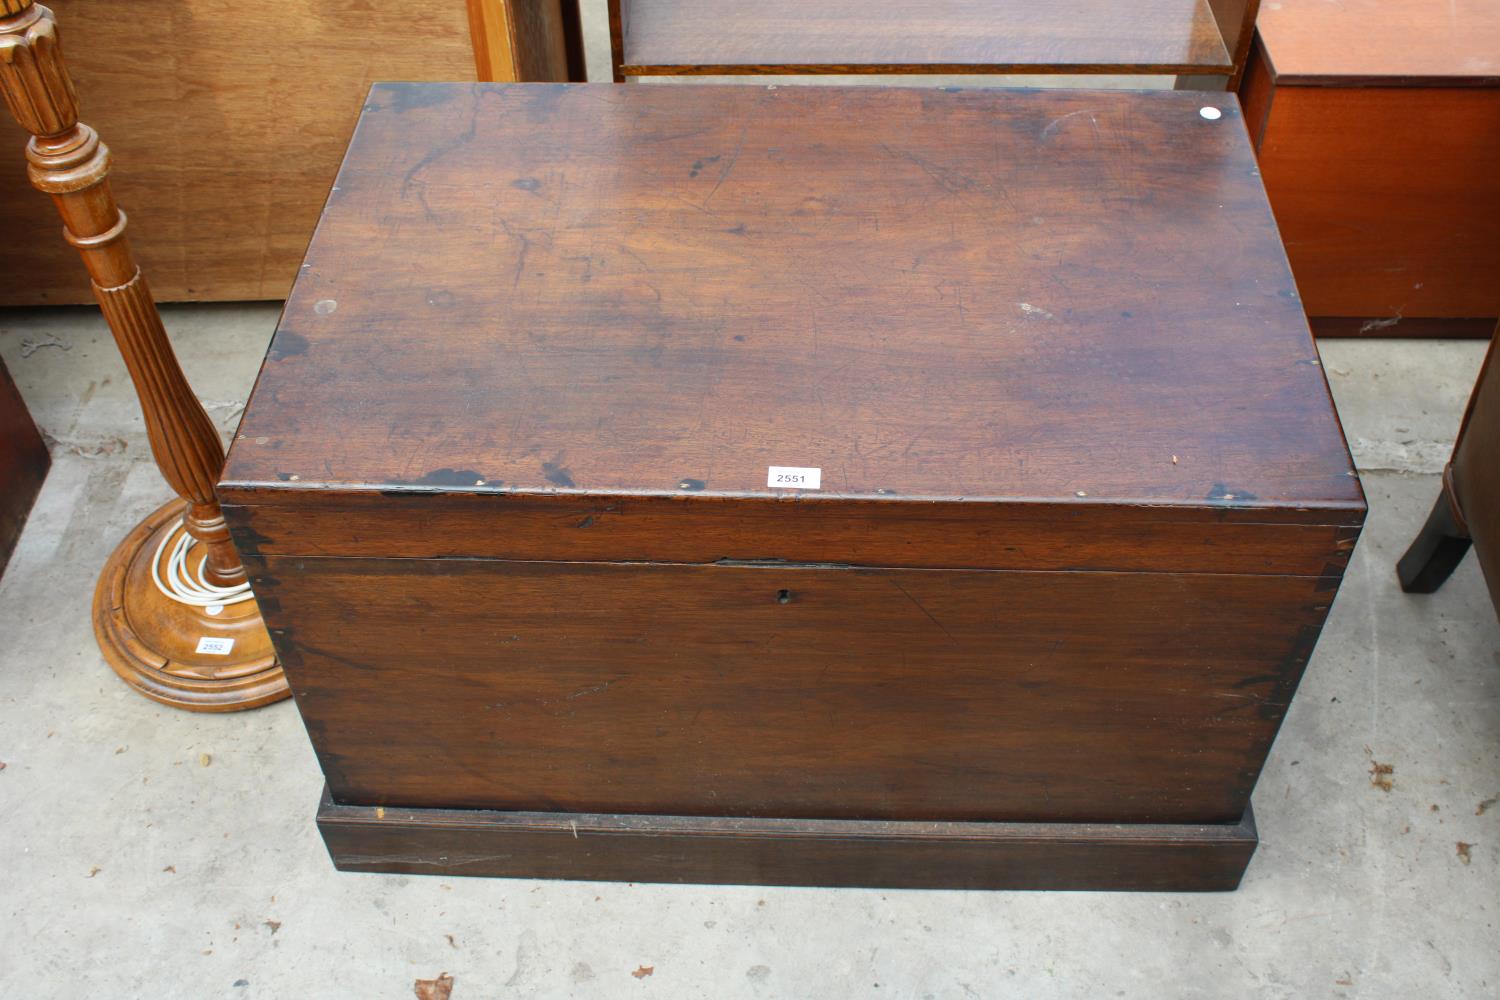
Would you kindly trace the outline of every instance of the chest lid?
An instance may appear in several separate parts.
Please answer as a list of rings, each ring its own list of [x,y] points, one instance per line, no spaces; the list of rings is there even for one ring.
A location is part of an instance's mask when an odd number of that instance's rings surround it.
[[[683,560],[777,559],[907,565],[1218,569],[1248,572],[1321,572],[1333,534],[1362,520],[1363,504],[1233,95],[1197,93],[690,86],[390,84],[373,87],[231,451],[220,490],[238,541],[249,553]]]

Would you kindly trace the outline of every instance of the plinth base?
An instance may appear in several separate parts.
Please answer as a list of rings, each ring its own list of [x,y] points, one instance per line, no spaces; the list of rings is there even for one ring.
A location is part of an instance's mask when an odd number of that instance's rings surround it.
[[[344,871],[650,882],[899,888],[1226,891],[1235,889],[1259,841],[1250,809],[1238,823],[1214,825],[1147,824],[1133,825],[817,820],[552,813],[353,806],[334,803],[325,787],[317,821],[335,866]]]
[[[222,607],[217,614],[178,602],[159,591],[152,578],[152,564],[162,539],[176,530],[187,504],[178,498],[156,510],[126,536],[107,561],[96,588],[93,611],[95,635],[104,658],[126,683],[154,701],[191,711],[222,712],[255,708],[287,697],[290,692],[254,599]],[[202,558],[201,550],[189,554],[190,568],[195,571]]]

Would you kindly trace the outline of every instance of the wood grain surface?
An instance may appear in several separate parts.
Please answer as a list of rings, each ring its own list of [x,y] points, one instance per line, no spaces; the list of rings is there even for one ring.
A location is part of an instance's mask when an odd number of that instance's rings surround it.
[[[291,284],[366,93],[374,79],[474,79],[475,66],[462,2],[425,7],[418,23],[409,21],[407,9],[382,0],[241,4],[220,0],[189,0],[167,5],[136,0],[99,3],[53,0],[86,120],[108,138],[119,178],[115,191],[131,222],[132,240],[158,299],[171,300],[282,299]],[[25,134],[7,119],[0,131],[0,231],[0,305],[94,302],[72,249],[61,241],[53,207],[28,187],[25,172]]]
[[[623,47],[620,71],[625,75],[809,72],[1074,72],[1107,71],[1165,73],[1184,71],[1227,71],[1231,61],[1213,11],[1204,0],[1149,0],[1128,4],[1096,0],[833,0],[814,4],[792,0],[618,0]]]
[[[1279,82],[1316,85],[1357,85],[1362,82],[1383,86],[1416,85],[1468,86],[1500,86],[1500,5],[1490,0],[1329,0],[1283,0],[1262,5],[1256,28],[1271,54]]]
[[[1315,524],[1357,524],[1363,504],[1232,96],[1184,93],[1006,92],[838,88],[381,85],[372,95],[232,450],[222,494],[234,506],[293,503],[326,490],[415,495],[455,490],[507,504],[518,495],[680,498],[692,508],[711,498],[768,498],[768,465],[821,467],[825,489],[780,497],[790,503],[1035,500],[1103,509],[1101,520],[1140,506],[1193,510],[1258,509]],[[1198,114],[1206,103],[1223,108],[1217,122]]]
[[[1347,563],[1363,514],[1357,506],[1330,509],[1253,507],[1222,500],[1201,508],[1135,504],[942,501],[836,497],[817,502],[759,497],[629,496],[596,497],[580,493],[496,495],[458,489],[348,491],[341,489],[278,491],[271,503],[260,503],[257,489],[226,484],[221,490],[239,551],[254,555],[384,556],[434,559],[473,558],[714,563],[726,560],[835,563],[886,567],[1144,571],[1316,575],[1340,572]]]
[[[325,791],[317,821],[336,866],[343,871],[689,883],[860,886],[890,888],[1017,889],[1160,891],[1227,891],[1235,888],[1258,843],[1254,818],[1248,810],[1240,823],[1219,825],[1164,825],[888,822],[503,812],[363,807],[337,804]]]
[[[691,815],[974,820],[1223,823],[1239,819],[1317,636],[1339,577],[879,570],[808,566],[682,565],[278,557],[249,561],[262,608],[335,800],[352,804]]]

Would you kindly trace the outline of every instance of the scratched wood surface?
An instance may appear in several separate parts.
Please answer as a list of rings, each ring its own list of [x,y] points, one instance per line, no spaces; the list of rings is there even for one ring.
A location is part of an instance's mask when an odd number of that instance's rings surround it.
[[[336,802],[378,805],[734,816],[1223,823],[1239,819],[1318,635],[1339,578],[855,569],[807,566],[687,565],[279,557],[250,561],[255,588]]]
[[[620,26],[622,71],[626,75],[757,72],[977,72],[1053,68],[1076,71],[1127,70],[1164,73],[1193,69],[1225,71],[1231,60],[1213,12],[1206,0],[1147,0],[1125,4],[1107,0],[837,0],[811,4],[796,0],[619,0],[617,18]]]
[[[497,504],[523,495],[679,498],[695,511],[714,498],[769,498],[768,465],[821,467],[824,489],[800,495],[807,504],[988,504],[1016,498],[1097,509],[1095,529],[1127,509],[1264,511],[1313,524],[1358,524],[1363,505],[1233,97],[1205,94],[688,87],[380,85],[372,93],[234,445],[222,488],[230,505],[298,505],[308,493],[435,494],[428,517],[465,493]]]

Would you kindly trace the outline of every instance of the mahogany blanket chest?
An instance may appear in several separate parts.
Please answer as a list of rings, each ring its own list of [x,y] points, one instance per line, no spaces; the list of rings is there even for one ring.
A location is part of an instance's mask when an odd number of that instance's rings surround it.
[[[374,87],[250,400],[219,491],[328,785],[318,821],[336,865],[349,870],[606,879],[888,886],[1233,889],[1257,843],[1249,796],[1325,620],[1365,508],[1233,95],[1196,93],[687,86],[413,84]]]

